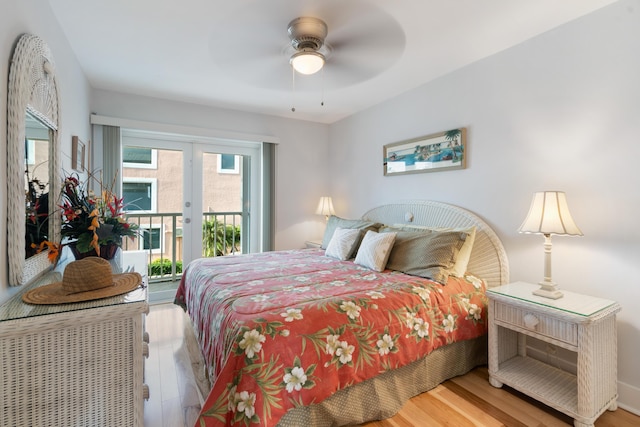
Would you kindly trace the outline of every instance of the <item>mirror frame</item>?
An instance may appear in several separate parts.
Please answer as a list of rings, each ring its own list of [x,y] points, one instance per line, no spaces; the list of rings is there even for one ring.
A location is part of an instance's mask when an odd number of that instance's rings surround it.
[[[58,199],[61,190],[60,169],[60,155],[58,134],[59,122],[59,95],[55,72],[55,66],[51,52],[47,44],[40,37],[30,34],[22,34],[18,40],[11,60],[8,86],[7,121],[7,248],[10,286],[18,286],[28,283],[52,267],[45,252],[25,259],[25,172],[25,123],[27,111],[52,130],[52,136],[49,146],[49,193],[56,197],[49,197],[49,213],[56,212]],[[61,215],[52,215],[49,222],[49,239],[54,242],[60,242]]]

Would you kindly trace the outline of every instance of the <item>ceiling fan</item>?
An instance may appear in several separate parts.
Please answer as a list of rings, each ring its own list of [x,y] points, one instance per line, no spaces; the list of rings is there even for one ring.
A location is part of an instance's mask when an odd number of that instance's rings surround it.
[[[235,11],[220,25],[211,32],[209,43],[209,51],[215,65],[224,70],[229,77],[261,89],[283,93],[291,91],[291,68],[300,61],[316,64],[306,70],[310,78],[303,75],[296,82],[296,92],[316,92],[321,81],[315,76],[321,73],[324,90],[330,91],[358,84],[379,75],[394,64],[402,55],[405,45],[405,34],[399,23],[386,12],[367,0],[325,0],[321,2],[302,0],[293,3],[287,0],[268,1],[236,2]]]
[[[324,66],[326,59],[325,54],[319,50],[324,47],[324,51],[328,51],[328,46],[325,46],[325,41],[328,31],[326,23],[319,18],[309,17],[299,17],[290,22],[287,29],[292,46],[296,51],[290,58],[290,63],[294,70],[302,74],[309,75],[316,73]]]

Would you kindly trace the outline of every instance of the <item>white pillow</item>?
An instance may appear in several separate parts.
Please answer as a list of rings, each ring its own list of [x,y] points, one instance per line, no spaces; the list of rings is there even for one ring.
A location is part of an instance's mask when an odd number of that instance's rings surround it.
[[[355,263],[364,267],[380,272],[385,269],[388,259],[396,237],[396,232],[378,233],[371,231],[367,231],[361,243],[356,256]]]
[[[336,228],[325,252],[325,255],[334,258],[341,260],[346,260],[351,258],[360,236],[361,230],[355,229]]]

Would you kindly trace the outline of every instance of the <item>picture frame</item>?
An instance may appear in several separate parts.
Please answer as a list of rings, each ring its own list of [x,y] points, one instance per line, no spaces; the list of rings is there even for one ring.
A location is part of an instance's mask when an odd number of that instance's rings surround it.
[[[78,136],[72,136],[72,147],[71,168],[79,172],[84,172],[85,168],[86,148],[86,144],[80,140]]]
[[[466,168],[466,153],[467,149],[466,128],[463,127],[384,145],[383,150],[383,170],[385,176],[389,176],[448,170],[462,169]]]

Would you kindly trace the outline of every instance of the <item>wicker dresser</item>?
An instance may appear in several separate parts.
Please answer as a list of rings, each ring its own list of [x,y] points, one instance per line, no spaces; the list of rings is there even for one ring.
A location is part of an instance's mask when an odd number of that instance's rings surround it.
[[[144,410],[144,398],[148,396],[148,390],[144,383],[144,356],[148,354],[148,345],[145,341],[144,318],[148,310],[146,287],[141,287],[127,294],[83,303],[43,306],[23,304],[20,293],[0,307],[0,426],[7,427],[39,426],[60,427],[96,426],[107,427],[143,426]],[[53,272],[25,288],[22,292],[37,286],[61,280],[60,274]]]
[[[592,427],[597,418],[606,410],[615,410],[617,406],[617,351],[615,314],[620,311],[620,305],[613,301],[563,291],[565,297],[555,300],[535,296],[531,293],[540,285],[518,282],[487,290],[489,304],[489,367],[490,383],[497,388],[506,384],[572,417],[576,427]],[[576,353],[577,359],[576,373],[572,373],[527,356],[527,337],[533,337],[554,346],[560,347]]]

